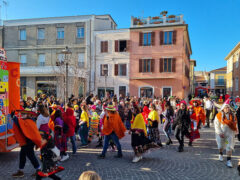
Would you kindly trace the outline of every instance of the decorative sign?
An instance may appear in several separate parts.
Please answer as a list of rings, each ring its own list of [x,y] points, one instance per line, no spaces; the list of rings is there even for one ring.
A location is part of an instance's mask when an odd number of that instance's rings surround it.
[[[2,48],[0,48],[0,60],[5,61],[7,61],[6,53],[4,49]]]

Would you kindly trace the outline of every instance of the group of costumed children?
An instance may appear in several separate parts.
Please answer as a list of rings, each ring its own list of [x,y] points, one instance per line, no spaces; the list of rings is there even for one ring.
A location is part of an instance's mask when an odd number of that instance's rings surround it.
[[[102,143],[104,134],[102,130],[108,109],[106,104],[103,104],[103,109],[99,115],[96,111],[96,105],[92,105],[88,111],[88,105],[82,105],[81,108],[82,111],[78,118],[74,117],[74,111],[72,108],[67,108],[65,114],[61,107],[53,106],[50,120],[48,124],[49,129],[51,129],[54,135],[53,136],[47,131],[39,131],[34,120],[37,116],[37,114],[28,110],[18,110],[14,117],[14,132],[21,147],[19,167],[19,171],[12,175],[17,177],[24,176],[23,170],[26,162],[26,157],[28,157],[36,170],[37,170],[37,180],[47,176],[53,179],[61,179],[55,174],[58,172],[63,170],[63,167],[57,166],[57,161],[62,157],[67,157],[67,137],[74,137],[75,132],[79,132],[81,138],[82,146],[86,146],[96,135],[99,139],[99,143],[97,147],[102,147],[104,143]],[[160,116],[158,113],[154,104],[150,104],[149,108],[146,106],[143,107],[143,113],[137,105],[133,103],[133,114],[130,131],[132,145],[135,155],[132,162],[137,162],[142,159],[142,154],[151,148],[157,148],[162,146],[158,126],[160,122]],[[178,152],[183,152],[184,136],[189,137],[189,145],[191,146],[194,139],[200,138],[199,130],[201,123],[205,125],[205,115],[204,111],[200,105],[202,103],[198,100],[193,100],[190,102],[191,106],[187,109],[187,105],[185,101],[181,101],[175,113],[175,115],[170,113],[169,118],[164,113],[167,124],[165,126],[164,131],[167,137],[169,138],[168,145],[172,143],[168,132],[171,128],[175,130],[175,134],[176,138],[179,142]],[[34,146],[40,148],[41,154],[41,160],[43,164],[41,169],[35,156],[34,151]],[[76,123],[71,124],[65,123],[66,119],[73,117]],[[110,144],[114,150],[115,146],[110,137]],[[73,153],[76,153],[76,145],[73,145]],[[69,131],[70,126],[74,126],[74,131]],[[75,105],[74,109],[79,109]],[[104,152],[101,157],[105,156]],[[118,147],[119,145],[115,143]]]

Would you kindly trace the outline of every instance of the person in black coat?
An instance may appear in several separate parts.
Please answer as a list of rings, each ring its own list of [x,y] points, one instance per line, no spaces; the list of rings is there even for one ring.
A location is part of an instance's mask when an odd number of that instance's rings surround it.
[[[190,122],[191,124],[190,116],[187,110],[187,106],[185,102],[181,101],[183,102],[180,102],[180,108],[177,113],[175,120],[173,124],[172,129],[175,130],[175,136],[179,143],[178,153],[179,152],[183,152],[184,142],[184,136],[187,135],[189,136]]]
[[[240,104],[239,102],[238,108],[236,112],[237,123],[238,129],[239,131],[240,129]],[[240,131],[238,135],[238,139],[240,142]]]

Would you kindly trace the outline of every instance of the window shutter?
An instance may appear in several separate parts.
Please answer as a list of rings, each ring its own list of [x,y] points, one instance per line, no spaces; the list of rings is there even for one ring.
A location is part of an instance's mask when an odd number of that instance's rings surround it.
[[[103,65],[101,63],[100,68],[100,76],[103,76],[103,66],[102,68]]]
[[[115,52],[119,52],[119,41],[117,40],[115,40]]]
[[[160,58],[160,63],[159,61],[160,68],[159,66],[160,73],[162,73],[164,68],[164,59],[162,58]]]
[[[154,46],[155,44],[155,32],[151,32],[151,45]]]
[[[118,64],[115,64],[115,76],[118,76]]]
[[[129,40],[127,40],[127,44],[126,51],[129,51],[130,49],[130,47],[131,43],[130,45],[131,41]]]
[[[105,42],[101,41],[101,53],[103,53],[104,49],[104,43]]]
[[[177,37],[177,31],[175,29],[173,32],[173,44],[177,44],[176,43],[177,38],[176,40]]]
[[[139,72],[142,72],[142,66],[143,62],[142,64],[143,60],[141,59],[139,59]]]
[[[151,59],[151,72],[154,72],[155,60],[153,59]]]
[[[160,31],[160,45],[163,45],[164,39],[164,32],[162,31]]]
[[[139,46],[142,46],[143,44],[143,33],[141,31],[139,34]]]
[[[172,58],[172,72],[176,72],[176,58]]]
[[[123,71],[122,69],[123,76],[124,76],[128,75],[126,73],[127,68],[126,64],[124,64],[122,65]]]
[[[105,41],[105,52],[108,52],[108,41]]]

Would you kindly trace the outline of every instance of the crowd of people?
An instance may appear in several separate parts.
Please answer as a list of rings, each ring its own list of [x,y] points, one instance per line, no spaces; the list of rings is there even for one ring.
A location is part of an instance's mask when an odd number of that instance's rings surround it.
[[[142,160],[142,155],[154,149],[160,149],[163,145],[160,134],[160,128],[166,137],[165,145],[169,146],[173,144],[172,137],[173,132],[179,144],[177,151],[184,152],[184,139],[188,138],[188,145],[192,147],[194,140],[200,138],[199,129],[214,126],[216,134],[216,140],[219,151],[219,160],[223,162],[223,150],[226,149],[227,155],[227,166],[232,167],[231,157],[235,142],[235,137],[240,127],[240,102],[236,101],[236,108],[232,108],[230,100],[222,105],[220,109],[218,104],[208,97],[202,99],[194,98],[187,102],[177,97],[159,98],[152,99],[148,98],[128,97],[116,96],[100,99],[92,94],[85,98],[76,98],[72,95],[66,104],[64,104],[52,96],[48,97],[43,94],[33,99],[29,97],[26,101],[21,100],[21,109],[12,114],[14,121],[18,128],[18,135],[22,132],[25,142],[21,144],[20,163],[18,172],[13,174],[13,177],[24,177],[23,171],[27,156],[37,171],[49,172],[51,168],[56,166],[55,161],[46,165],[43,161],[44,171],[40,166],[34,152],[34,146],[41,148],[41,153],[43,157],[49,144],[49,149],[58,149],[59,153],[60,161],[65,161],[69,158],[68,149],[68,141],[71,142],[72,155],[76,154],[78,148],[85,148],[90,145],[95,138],[98,143],[96,148],[102,148],[102,153],[97,157],[104,160],[109,146],[112,151],[117,150],[116,158],[122,158],[123,154],[121,144],[119,140],[124,137],[127,133],[131,134],[131,145],[133,149],[134,155],[132,162],[136,163]],[[22,127],[20,118],[34,121],[41,136],[41,140],[27,136]],[[54,174],[49,176],[53,179],[59,178]],[[81,145],[78,147],[76,141],[80,141]],[[42,152],[43,147],[45,147],[45,152]],[[34,129],[33,135],[37,134]],[[55,153],[55,160],[58,153]],[[239,134],[238,139],[240,140]]]

